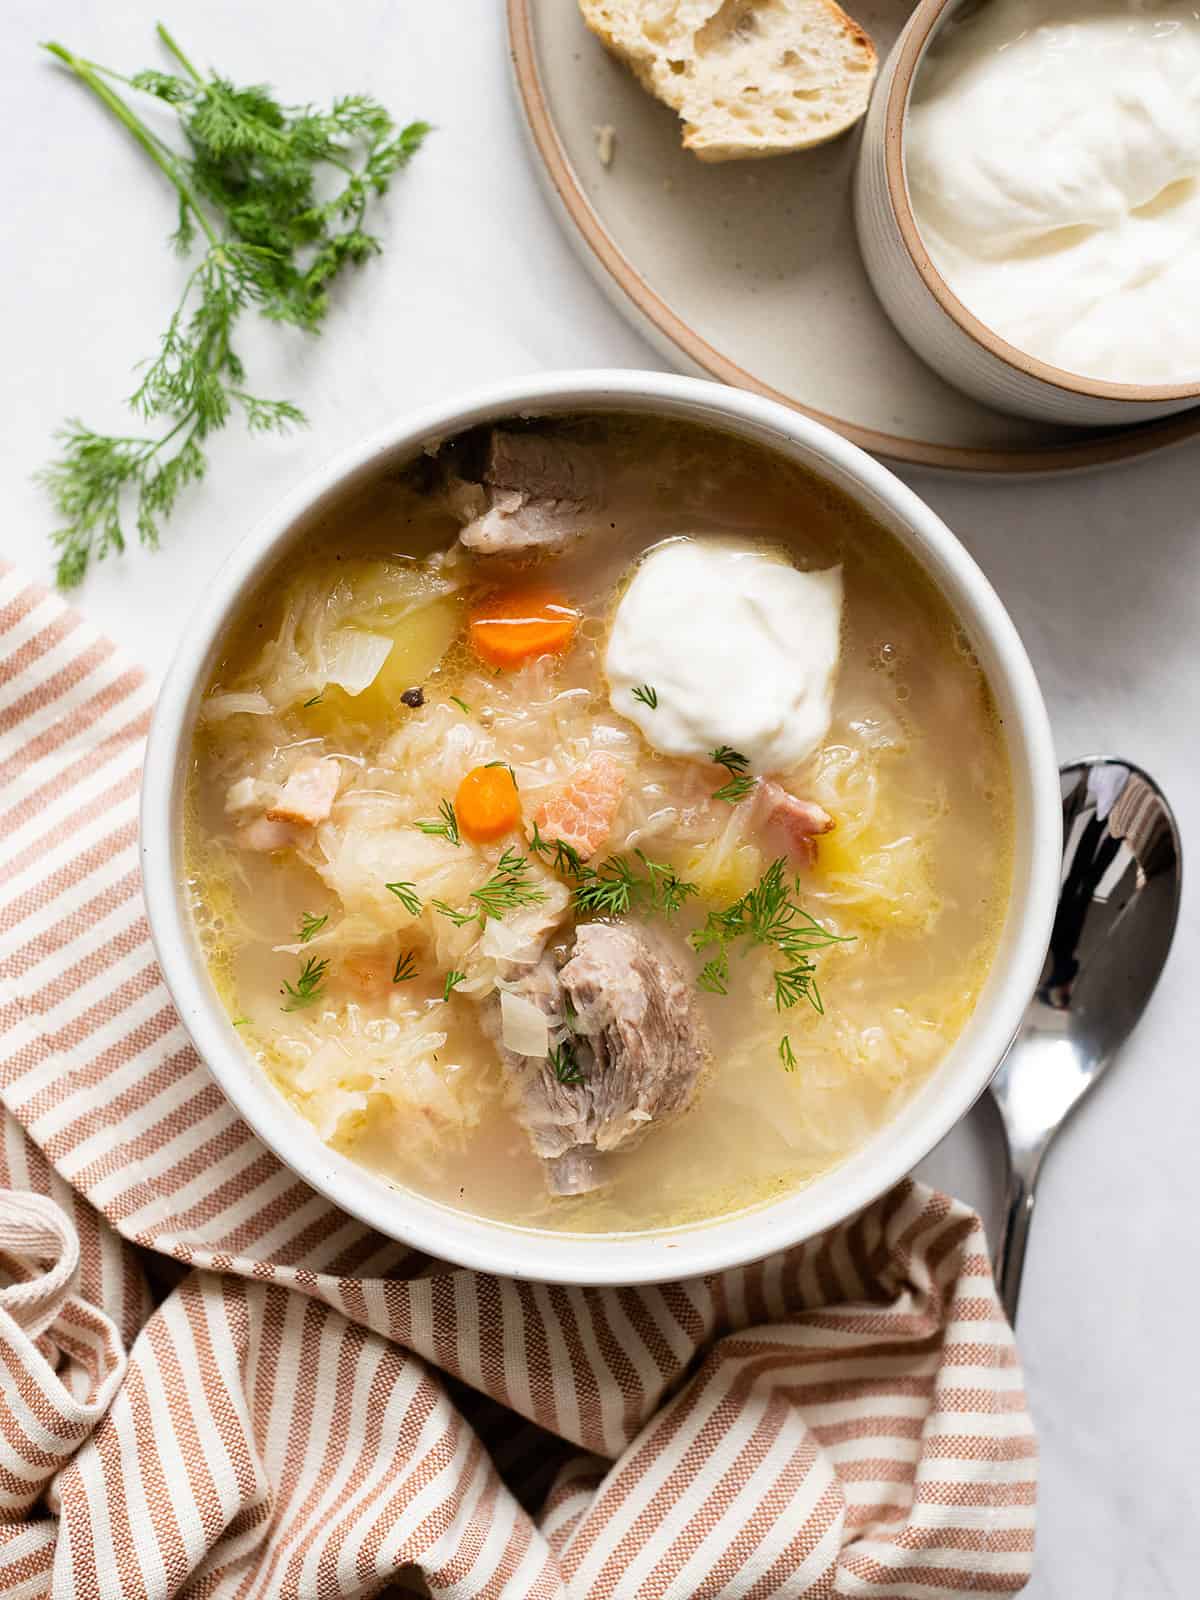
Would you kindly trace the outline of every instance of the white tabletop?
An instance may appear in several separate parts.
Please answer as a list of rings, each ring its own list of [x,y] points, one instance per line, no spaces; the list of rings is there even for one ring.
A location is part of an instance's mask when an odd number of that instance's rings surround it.
[[[250,441],[235,427],[214,441],[209,479],[180,508],[157,555],[138,551],[95,572],[78,596],[87,613],[160,675],[195,599],[242,532],[306,471],[402,410],[498,375],[575,366],[663,366],[588,280],[545,205],[527,157],[509,84],[501,0],[445,0],[421,6],[376,0],[335,7],[318,0],[211,0],[165,12],[185,49],[241,81],[270,80],[296,100],[372,91],[402,118],[425,116],[439,129],[386,204],[387,250],[335,308],[320,341],[253,329],[243,343],[256,390],[301,401],[312,425],[289,441]],[[1018,1330],[1043,1450],[1036,1600],[1161,1600],[1195,1594],[1200,1557],[1200,1400],[1195,1218],[1200,1214],[1200,1074],[1193,1063],[1200,1030],[1200,921],[1188,896],[1172,961],[1147,1018],[1110,1077],[1049,1157],[1041,1186]],[[156,63],[157,0],[8,0],[0,15],[8,148],[0,271],[6,309],[0,555],[47,574],[50,509],[30,478],[65,415],[116,428],[134,360],[153,351],[180,277],[164,241],[173,217],[167,187],[94,102],[35,49],[37,40],[55,36],[78,52],[129,71]],[[1200,763],[1197,759],[1200,444],[1096,474],[1035,483],[970,481],[909,471],[904,475],[963,539],[1008,603],[1041,676],[1062,756],[1118,752],[1150,768],[1172,797],[1187,842],[1200,838]],[[985,1105],[931,1160],[924,1173],[996,1215],[1002,1159]]]

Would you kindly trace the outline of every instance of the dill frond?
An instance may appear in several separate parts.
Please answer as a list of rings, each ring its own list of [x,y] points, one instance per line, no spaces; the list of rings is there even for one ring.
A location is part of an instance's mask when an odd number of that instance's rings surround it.
[[[147,433],[102,435],[74,418],[58,432],[59,454],[38,475],[60,520],[51,538],[58,552],[57,582],[67,588],[81,582],[92,560],[125,551],[131,530],[152,549],[185,490],[205,476],[208,438],[239,414],[251,434],[282,432],[305,422],[302,410],[290,401],[264,398],[249,391],[233,339],[239,319],[251,309],[271,320],[317,333],[329,308],[331,286],[344,269],[380,253],[381,243],[364,225],[369,205],[419,148],[430,128],[420,121],[398,129],[384,108],[366,96],[342,96],[327,110],[281,103],[267,86],[237,87],[216,73],[200,74],[165,28],[157,34],[177,71],[148,70],[126,77],[81,58],[57,42],[43,47],[80,79],[137,141],[177,191],[178,210],[171,245],[182,257],[201,250],[166,330],[129,403]],[[158,100],[176,115],[185,149],[173,148],[142,119],[116,85]],[[341,175],[330,199],[317,199],[328,171]]]

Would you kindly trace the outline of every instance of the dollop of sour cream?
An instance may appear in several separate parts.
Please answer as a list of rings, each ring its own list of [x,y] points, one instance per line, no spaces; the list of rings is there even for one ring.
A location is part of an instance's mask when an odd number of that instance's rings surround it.
[[[828,732],[840,645],[842,602],[841,568],[805,573],[758,550],[678,538],[651,551],[639,565],[615,612],[605,660],[612,707],[639,727],[653,748],[668,755],[710,760],[713,750],[725,744],[746,756],[754,774],[784,773],[816,750]]]
[[[1200,23],[1198,7],[1173,0],[989,0],[944,27],[918,73],[906,127],[906,173],[915,218],[934,265],[963,304],[1010,345],[1077,375],[1119,382],[1180,385],[1200,377]]]

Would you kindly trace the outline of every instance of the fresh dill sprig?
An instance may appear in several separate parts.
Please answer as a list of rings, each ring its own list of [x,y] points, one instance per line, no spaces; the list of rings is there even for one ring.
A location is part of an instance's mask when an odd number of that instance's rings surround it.
[[[330,965],[329,960],[310,957],[304,964],[295,984],[285,980],[279,993],[287,995],[287,1002],[280,1008],[285,1012],[291,1012],[308,1007],[322,997],[324,980]]]
[[[757,780],[750,774],[738,774],[713,792],[713,798],[726,801],[730,804],[736,804],[747,797],[756,788]]]
[[[459,846],[461,841],[458,822],[453,803],[449,799],[443,798],[439,806],[440,821],[417,820],[413,825],[427,835],[443,836],[454,846]]]
[[[713,798],[736,804],[748,796],[755,788],[757,780],[747,772],[750,760],[742,753],[726,745],[721,745],[710,752],[710,760],[715,764],[724,766],[730,775],[729,781],[714,791]]]
[[[649,915],[657,914],[669,919],[679,910],[685,900],[700,893],[697,885],[679,877],[675,869],[665,864],[649,860],[638,848],[633,853],[644,869],[642,873],[625,857],[618,855],[608,857],[596,867],[581,863],[575,872],[574,903],[578,914],[622,916],[635,909]]]
[[[824,1014],[823,1004],[815,978],[816,968],[811,961],[802,960],[790,969],[776,970],[774,974],[775,994],[775,1006],[777,1011],[791,1008],[806,999],[819,1014]]]
[[[381,250],[380,240],[363,227],[368,206],[419,148],[430,127],[417,121],[399,130],[383,107],[365,95],[340,96],[328,110],[282,104],[265,85],[239,88],[216,73],[200,74],[161,23],[156,31],[176,70],[121,75],[52,42],[43,47],[80,79],[135,139],[176,190],[178,221],[171,241],[181,256],[200,246],[155,358],[147,364],[130,404],[141,422],[159,426],[134,435],[102,434],[71,418],[59,433],[60,455],[39,474],[61,521],[52,538],[58,551],[57,580],[64,588],[80,583],[92,558],[124,551],[130,515],[140,541],[152,548],[184,489],[205,476],[208,439],[239,412],[251,433],[285,431],[306,419],[290,401],[265,399],[246,390],[244,366],[232,343],[238,320],[249,310],[309,332],[318,332],[329,306],[329,288],[345,267],[362,264]],[[154,98],[178,117],[185,149],[172,148],[137,112],[117,85]],[[317,197],[331,171],[340,185],[327,200]]]
[[[794,1072],[798,1064],[788,1035],[784,1034],[780,1041],[778,1053],[785,1070],[789,1072]]]
[[[416,884],[410,880],[385,883],[385,888],[398,899],[408,913],[414,917],[420,915],[422,908],[422,902],[416,891]]]
[[[750,765],[749,760],[746,756],[726,745],[722,745],[710,752],[710,760],[715,764],[723,766],[733,775],[746,771]]]
[[[486,769],[499,768],[504,768],[509,774],[513,782],[514,788],[518,788],[517,780],[515,771],[511,764],[499,759],[488,762],[484,765]]]
[[[448,698],[461,710],[468,715],[471,713],[471,707],[459,697],[451,694]]]
[[[465,981],[466,974],[458,970],[451,970],[446,974],[442,999],[447,1002],[456,987]]]
[[[251,1019],[247,1017],[239,1017],[241,1018],[232,1019],[232,1026],[236,1028],[250,1025]]]
[[[302,703],[302,709],[307,709],[312,708],[321,704],[323,700],[323,691],[320,691]]]
[[[574,1085],[584,1081],[584,1075],[578,1059],[575,1047],[571,1040],[563,1040],[559,1045],[550,1047],[547,1058],[558,1082],[564,1085]]]
[[[328,914],[317,917],[309,913],[303,912],[301,918],[298,932],[300,944],[308,943],[328,923]]]
[[[398,956],[393,972],[392,983],[396,984],[412,980],[417,976],[414,951],[408,950]]]
[[[724,996],[728,994],[728,984],[730,976],[728,950],[723,943],[719,948],[717,956],[704,963],[697,977],[697,986],[706,992]]]
[[[658,705],[658,697],[656,689],[648,684],[633,688],[632,693],[633,699],[643,704],[650,709],[656,709]]]
[[[480,913],[473,911],[465,911],[454,908],[444,901],[439,899],[433,899],[430,903],[434,910],[451,921],[457,927],[461,927],[471,922],[479,919]]]
[[[829,931],[791,897],[800,893],[799,879],[791,882],[785,878],[786,861],[780,858],[771,863],[756,886],[723,910],[710,912],[703,926],[688,937],[697,953],[716,947],[716,953],[703,964],[697,978],[698,987],[713,994],[727,995],[730,972],[729,951],[742,940],[746,949],[762,945],[773,950],[790,964],[774,971],[776,1010],[785,1010],[805,1000],[823,1015],[823,1004],[815,977],[815,965],[807,958],[814,952],[848,940]]]
[[[480,908],[484,918],[500,918],[507,911],[543,902],[546,898],[545,891],[527,880],[532,867],[531,860],[509,845],[502,853],[491,876],[480,888],[471,891],[470,897]]]
[[[541,834],[535,818],[533,825],[533,832],[529,842],[531,849],[551,861],[555,869],[565,876],[580,876],[584,870],[582,858],[574,848],[561,839],[547,841]]]

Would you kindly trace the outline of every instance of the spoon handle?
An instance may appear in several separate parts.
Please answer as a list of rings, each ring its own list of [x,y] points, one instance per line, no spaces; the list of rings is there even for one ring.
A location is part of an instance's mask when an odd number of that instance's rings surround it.
[[[1010,1165],[1003,1226],[996,1256],[995,1273],[1000,1298],[1010,1324],[1015,1324],[1029,1234],[1034,1207],[1038,1161],[1032,1161],[1027,1165],[1013,1158]]]

